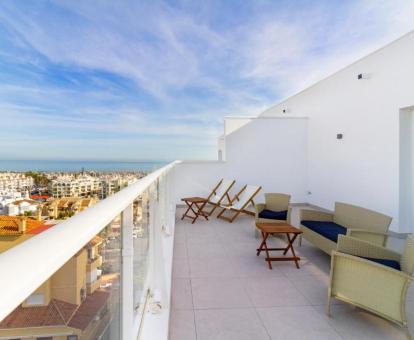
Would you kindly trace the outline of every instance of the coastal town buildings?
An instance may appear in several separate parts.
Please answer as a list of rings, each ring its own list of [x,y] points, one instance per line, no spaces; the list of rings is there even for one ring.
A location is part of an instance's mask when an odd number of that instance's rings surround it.
[[[68,174],[52,175],[48,188],[49,192],[54,198],[75,197],[97,197],[101,199],[106,198],[139,179],[143,175],[139,174],[127,174],[117,173],[97,174],[91,175],[87,174],[69,173]]]
[[[101,181],[97,178],[90,176],[85,176],[75,177],[75,175],[67,174],[59,177],[50,181],[48,188],[53,197],[57,198],[70,197],[91,197],[95,196],[98,197],[101,195],[102,187]]]
[[[74,215],[86,209],[99,201],[97,198],[86,198],[72,197],[63,198],[53,199],[46,202],[43,207],[42,215],[47,216],[51,219],[63,219]]]
[[[16,192],[16,191],[20,192],[29,190],[33,187],[34,183],[33,178],[22,173],[16,172],[0,172],[0,191]]]
[[[138,179],[134,178],[113,177],[111,178],[104,178],[102,181],[102,185],[101,198],[103,199],[119,191],[123,188],[136,181]]]
[[[9,203],[5,206],[6,214],[10,216],[24,215],[33,216],[37,214],[37,213],[41,213],[41,204],[38,202],[34,200],[25,198],[26,199],[20,199]]]
[[[0,253],[1,253],[15,246],[52,227],[54,224],[40,219],[39,216],[35,218],[24,216],[0,216]]]
[[[4,191],[0,193],[0,215],[4,215],[13,216],[21,215],[34,216],[41,212],[42,207],[40,202],[32,199],[28,198],[29,194],[26,192],[23,193],[19,192],[8,192]]]
[[[21,192],[1,191],[0,192],[0,215],[7,215],[7,205],[19,199],[22,199],[23,197]]]

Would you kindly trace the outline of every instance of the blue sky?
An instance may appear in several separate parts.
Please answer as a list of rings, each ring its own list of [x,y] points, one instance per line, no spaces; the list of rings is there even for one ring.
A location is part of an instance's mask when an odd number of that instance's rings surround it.
[[[333,1],[247,1],[126,1],[101,0],[93,1],[50,1],[2,0],[0,4],[0,159],[51,159],[134,160],[211,159],[216,157],[217,138],[223,131],[223,117],[229,115],[255,115],[272,105],[407,32],[413,29],[414,0]]]

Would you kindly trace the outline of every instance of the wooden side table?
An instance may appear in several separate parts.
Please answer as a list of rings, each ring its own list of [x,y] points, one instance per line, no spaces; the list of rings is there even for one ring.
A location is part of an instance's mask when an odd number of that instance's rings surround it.
[[[207,203],[208,201],[207,199],[199,197],[190,197],[186,198],[182,198],[181,201],[184,201],[188,207],[186,211],[183,215],[181,219],[182,220],[186,217],[192,219],[192,224],[196,221],[199,216],[201,216],[208,220],[208,215],[202,210]],[[190,210],[193,214],[193,216],[189,214]]]
[[[302,234],[302,231],[300,229],[296,228],[291,225],[283,223],[257,223],[256,226],[261,232],[263,239],[257,251],[257,256],[259,256],[262,251],[266,251],[266,259],[265,259],[268,263],[269,269],[272,269],[271,261],[294,261],[299,270],[299,264],[300,258],[296,254],[293,247],[293,243],[298,235]],[[287,247],[283,248],[268,248],[266,243],[267,239],[270,234],[285,234],[287,238],[288,242]],[[286,256],[272,257],[269,255],[269,251],[282,251],[285,256],[290,249],[293,256],[290,257]]]

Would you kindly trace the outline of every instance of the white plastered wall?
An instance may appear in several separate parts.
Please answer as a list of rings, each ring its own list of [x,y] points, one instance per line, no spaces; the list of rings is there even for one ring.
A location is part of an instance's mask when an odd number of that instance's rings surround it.
[[[263,201],[263,192],[280,192],[291,193],[293,202],[302,202],[306,200],[307,119],[263,118],[256,118],[226,136],[226,162],[185,162],[178,164],[175,172],[177,182],[176,189],[177,199],[188,196],[206,196],[221,178],[233,179],[237,181],[234,187],[233,194],[245,184],[257,185],[264,187],[257,197],[257,201]]]
[[[280,153],[276,157],[272,157],[273,146],[279,145],[280,141],[275,138],[273,145],[261,137],[265,135],[278,135],[277,124],[260,124],[266,120],[253,120],[226,135],[225,144],[226,162],[205,167],[200,163],[197,176],[210,186],[215,178],[234,175],[242,182],[263,185],[265,191],[282,191],[291,192],[295,201],[309,203],[332,210],[336,201],[348,202],[382,212],[394,218],[391,229],[395,231],[414,231],[414,226],[399,226],[400,209],[404,204],[400,199],[400,109],[414,106],[414,31],[264,112],[260,117],[308,117],[305,145],[306,152],[292,150]],[[303,137],[296,134],[297,139],[291,138],[284,141],[288,146],[291,140],[298,149]],[[192,192],[189,187],[180,191],[179,194]],[[304,173],[296,169],[304,162]],[[242,148],[247,148],[257,156],[253,157]],[[186,171],[191,169],[182,163],[181,169]],[[285,156],[296,155],[297,163],[292,159]],[[290,171],[286,171],[291,163],[296,165]],[[183,176],[183,189],[188,184]],[[337,139],[337,134],[343,134],[343,139]],[[287,158],[289,165],[281,166]],[[257,150],[269,150],[265,154]],[[362,79],[358,79],[358,74],[362,74]],[[208,170],[208,174],[200,174]]]
[[[308,190],[313,193],[309,196],[308,202],[332,210],[335,201],[345,201],[383,212],[394,218],[392,229],[396,231],[404,231],[399,228],[399,140],[400,109],[414,105],[414,92],[412,84],[414,76],[414,31],[398,40],[368,56],[263,113],[263,116],[283,116],[282,109],[287,109],[287,116],[309,116],[308,145]],[[338,132],[343,134],[343,140],[335,139]],[[358,74],[362,74],[364,79],[358,79]]]

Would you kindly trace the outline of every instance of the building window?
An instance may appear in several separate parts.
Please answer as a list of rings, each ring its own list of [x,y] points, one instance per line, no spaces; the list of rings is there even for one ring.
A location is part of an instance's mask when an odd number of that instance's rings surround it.
[[[67,340],[78,340],[78,336],[76,335],[69,335],[68,337],[67,335]]]
[[[40,293],[36,293],[29,296],[26,300],[26,304],[30,306],[31,305],[42,305],[45,303],[44,298],[44,294]]]
[[[35,338],[38,340],[53,340],[53,337],[37,337],[39,338]]]

